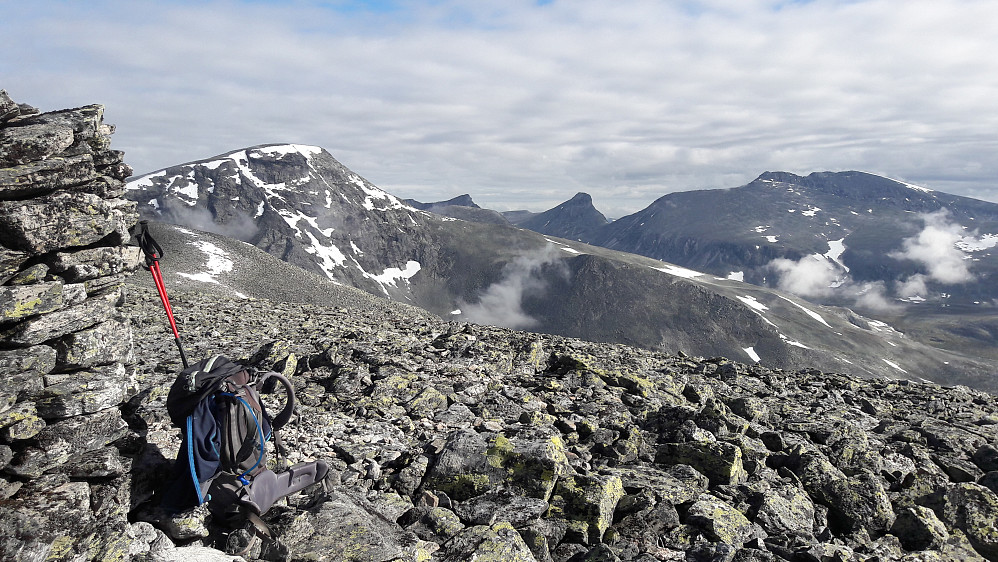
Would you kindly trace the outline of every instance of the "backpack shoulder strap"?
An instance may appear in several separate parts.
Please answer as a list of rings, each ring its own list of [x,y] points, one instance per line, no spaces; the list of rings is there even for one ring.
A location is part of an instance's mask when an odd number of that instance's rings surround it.
[[[272,393],[275,386],[274,381],[280,382],[285,389],[287,394],[287,400],[283,409],[271,422],[272,427],[276,430],[282,427],[288,423],[293,415],[296,402],[296,398],[294,388],[291,382],[284,376],[275,372],[270,371],[259,374],[258,385],[261,393]]]

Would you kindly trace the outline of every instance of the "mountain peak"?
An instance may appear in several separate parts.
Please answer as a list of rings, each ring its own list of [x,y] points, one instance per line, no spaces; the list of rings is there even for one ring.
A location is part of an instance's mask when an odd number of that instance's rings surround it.
[[[587,233],[608,223],[607,218],[594,207],[591,196],[587,193],[579,192],[571,199],[547,211],[533,216],[517,224],[520,226],[544,234],[570,239],[579,239]]]

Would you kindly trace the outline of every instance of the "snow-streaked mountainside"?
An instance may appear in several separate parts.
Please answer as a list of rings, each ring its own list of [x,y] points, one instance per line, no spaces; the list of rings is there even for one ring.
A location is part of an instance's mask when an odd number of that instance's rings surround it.
[[[874,309],[904,302],[927,302],[945,306],[998,306],[998,204],[948,194],[862,172],[814,173],[804,177],[782,172],[767,172],[745,186],[730,189],[693,191],[667,194],[645,209],[596,229],[587,229],[581,240],[592,244],[644,255],[721,275],[734,275],[753,283],[785,289],[814,300]]]
[[[845,306],[890,322],[931,345],[997,359],[998,355],[998,204],[953,195],[863,172],[821,172],[805,176],[769,171],[745,186],[728,189],[668,193],[641,211],[596,228],[574,224],[570,218],[585,213],[577,208],[568,214],[562,208],[572,202],[578,208],[578,197],[543,214],[547,219],[544,227],[520,220],[520,225],[553,235],[575,238],[596,245],[647,256],[718,275],[790,292],[814,302]]]
[[[543,235],[506,225],[478,223],[444,217],[408,205],[348,170],[322,149],[297,145],[265,145],[171,168],[131,180],[128,191],[145,217],[188,226],[171,244],[187,246],[190,263],[173,270],[174,282],[199,283],[207,290],[220,290],[227,282],[237,294],[275,299],[274,290],[260,296],[245,287],[291,287],[273,268],[243,264],[217,240],[196,236],[192,228],[208,230],[251,243],[275,257],[314,272],[332,282],[359,288],[372,294],[414,304],[443,317],[707,356],[721,355],[790,370],[818,364],[824,370],[960,383],[987,388],[996,365],[917,344],[889,327],[838,308],[816,306],[786,294],[657,260]],[[240,271],[223,283],[219,274]]]
[[[135,179],[127,184],[130,198],[139,202],[141,214],[221,233],[253,244],[290,263],[324,275],[332,281],[386,294],[404,295],[406,281],[422,267],[414,255],[388,251],[381,228],[389,223],[400,235],[426,220],[426,213],[416,210],[347,169],[320,147],[291,144],[256,146],[216,157],[166,169]]]

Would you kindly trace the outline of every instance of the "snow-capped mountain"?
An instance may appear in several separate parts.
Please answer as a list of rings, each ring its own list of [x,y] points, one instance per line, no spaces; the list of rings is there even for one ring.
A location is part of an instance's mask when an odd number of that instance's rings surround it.
[[[407,280],[419,271],[426,257],[420,245],[411,243],[418,235],[428,216],[379,189],[341,164],[319,147],[290,144],[257,146],[149,174],[128,183],[129,197],[138,202],[141,215],[225,234],[250,243],[287,262],[326,276],[330,280],[386,295],[402,296],[407,293]]]
[[[881,324],[837,308],[818,307],[789,295],[644,257],[547,236],[504,224],[485,224],[444,217],[413,207],[357,176],[320,148],[295,145],[265,145],[171,168],[131,180],[128,193],[145,217],[220,233],[252,244],[274,256],[340,284],[360,288],[372,294],[416,305],[446,318],[708,356],[725,356],[787,369],[819,364],[826,370],[985,385],[994,365],[920,345]],[[185,284],[201,281],[205,290],[224,290],[274,299],[274,291],[259,296],[244,287],[293,285],[263,266],[235,265],[223,276],[217,266],[227,259],[238,262],[216,239],[208,248],[203,236],[186,240],[180,235],[174,243],[195,246],[188,264],[163,267],[168,277],[183,274]],[[227,274],[240,281],[225,281]]]

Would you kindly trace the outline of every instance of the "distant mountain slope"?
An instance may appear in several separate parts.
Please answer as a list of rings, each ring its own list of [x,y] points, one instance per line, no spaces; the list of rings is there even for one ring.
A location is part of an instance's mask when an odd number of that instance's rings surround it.
[[[594,227],[591,215],[569,214],[565,209],[584,208],[578,196],[549,211],[512,221],[524,228],[650,257],[723,276],[789,291],[815,302],[848,306],[871,312],[900,314],[899,304],[906,303],[944,309],[967,306],[998,310],[998,204],[943,193],[862,172],[817,172],[804,177],[782,172],[766,172],[749,184],[738,188],[681,192],[665,195],[637,213]]]
[[[607,225],[607,220],[605,216],[594,208],[591,196],[585,193],[578,193],[571,199],[547,211],[529,217],[518,222],[517,225],[540,233],[569,239],[586,241],[590,234]]]
[[[164,255],[159,263],[168,289],[193,290],[221,295],[227,298],[260,299],[282,302],[361,308],[379,307],[384,300],[359,289],[331,282],[324,276],[287,263],[247,243],[219,234],[157,221],[149,221],[149,232],[164,249]],[[126,279],[129,284],[144,287],[154,287],[152,277],[140,272]]]
[[[411,199],[403,200],[406,204],[418,209],[453,218],[491,224],[510,224],[501,214],[492,210],[482,208],[475,204],[470,195],[465,194],[446,201],[428,203],[424,203]]]
[[[357,176],[320,148],[295,145],[266,145],[171,168],[130,181],[129,192],[144,216],[222,233],[252,243],[273,256],[316,273],[334,283],[360,288],[369,293],[416,305],[441,316],[482,323],[640,346],[703,356],[719,355],[760,362],[775,368],[798,368],[807,364],[863,375],[882,375],[984,385],[996,366],[921,346],[841,309],[819,309],[780,293],[677,267],[657,260],[550,237],[514,227],[457,220],[414,208]],[[277,296],[302,290],[273,270],[247,265],[233,268],[249,279],[224,281],[237,291],[242,287],[276,287]],[[188,255],[206,260],[213,259],[203,237],[173,243],[199,248]],[[210,268],[208,261],[191,267],[190,279],[217,291],[217,283],[198,275]]]
[[[943,304],[998,304],[998,204],[951,195],[860,172],[816,173],[803,177],[781,172],[766,173],[747,185],[731,189],[682,192],[665,195],[640,212],[618,220],[593,233],[586,241],[600,246],[637,253],[720,275],[733,274],[756,284],[779,287],[819,301],[855,305],[878,305],[873,296],[883,297],[885,301],[931,302]]]

